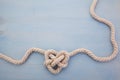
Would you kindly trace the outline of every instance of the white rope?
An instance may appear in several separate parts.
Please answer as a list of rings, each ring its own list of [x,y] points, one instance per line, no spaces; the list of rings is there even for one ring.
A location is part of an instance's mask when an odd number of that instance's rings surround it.
[[[115,58],[118,53],[118,47],[117,43],[115,39],[115,32],[114,25],[109,21],[105,19],[100,17],[96,14],[94,10],[96,6],[98,0],[93,0],[93,2],[90,8],[90,13],[92,17],[98,21],[103,23],[107,25],[108,25],[109,29],[110,27],[111,33],[111,42],[113,47],[113,51],[111,55],[106,57],[99,57],[95,55],[92,51],[82,48],[81,49],[77,49],[71,52],[70,55],[71,56],[72,56],[78,53],[82,52],[88,55],[92,58],[97,61],[103,62],[113,60],[111,59]]]
[[[116,57],[118,53],[118,46],[115,39],[115,32],[114,25],[109,21],[105,19],[100,17],[97,15],[96,14],[94,10],[96,6],[98,0],[93,0],[93,2],[90,8],[90,13],[92,17],[98,21],[103,23],[107,25],[110,28],[111,32],[111,41],[113,48],[113,53],[112,51],[111,55],[105,57],[101,57],[97,56],[91,51],[83,48],[77,49],[71,52],[62,51],[58,52],[54,50],[45,50],[38,48],[32,48],[26,51],[25,55],[21,58],[23,59],[17,60],[12,58],[1,53],[0,54],[0,58],[14,64],[20,64],[24,63],[33,52],[37,52],[42,54],[45,55],[45,65],[51,73],[55,74],[58,73],[63,69],[61,68],[67,67],[68,63],[69,57],[73,56],[79,53],[83,53],[88,55],[93,59],[100,62],[104,62],[109,61]]]
[[[44,54],[45,50],[43,50],[39,48],[29,48],[31,49],[27,50],[25,54],[22,58],[23,59],[17,60],[12,58],[1,53],[0,54],[0,58],[5,60],[11,63],[16,64],[22,64],[27,60],[31,53],[32,54],[33,52],[37,52],[43,54]]]

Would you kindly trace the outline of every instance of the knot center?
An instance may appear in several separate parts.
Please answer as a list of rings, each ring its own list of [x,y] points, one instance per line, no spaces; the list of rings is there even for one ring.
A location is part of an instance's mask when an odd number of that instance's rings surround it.
[[[69,57],[68,53],[65,51],[56,52],[55,50],[47,50],[45,53],[45,64],[49,71],[55,74],[60,72],[62,69],[63,68],[67,67],[68,63]]]

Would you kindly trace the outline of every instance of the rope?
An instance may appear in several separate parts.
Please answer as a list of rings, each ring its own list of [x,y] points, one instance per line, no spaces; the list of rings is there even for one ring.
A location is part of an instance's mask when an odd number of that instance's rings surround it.
[[[67,67],[69,58],[79,53],[83,53],[88,55],[89,56],[94,60],[101,62],[104,62],[109,61],[116,57],[118,53],[118,46],[115,39],[115,32],[114,25],[109,21],[105,19],[100,17],[96,14],[94,10],[96,6],[98,0],[93,0],[93,2],[90,8],[90,13],[92,17],[96,20],[105,24],[110,28],[111,34],[111,41],[113,48],[113,53],[112,51],[111,55],[104,57],[100,57],[95,55],[92,51],[82,48],[71,51],[73,52],[62,51],[58,52],[54,50],[45,50],[38,48],[31,48],[27,50],[25,54],[22,58],[23,59],[17,60],[12,58],[1,53],[0,54],[0,58],[14,64],[23,64],[33,52],[36,52],[44,55],[45,57],[45,61],[44,63],[45,65],[51,73],[55,74],[59,73],[62,69],[63,68]]]
[[[5,60],[11,63],[16,64],[22,64],[27,60],[31,53],[32,54],[33,52],[37,52],[43,54],[44,54],[45,50],[43,50],[39,48],[29,48],[31,49],[27,50],[25,54],[22,58],[23,59],[17,60],[12,58],[1,53],[0,54],[0,58]]]

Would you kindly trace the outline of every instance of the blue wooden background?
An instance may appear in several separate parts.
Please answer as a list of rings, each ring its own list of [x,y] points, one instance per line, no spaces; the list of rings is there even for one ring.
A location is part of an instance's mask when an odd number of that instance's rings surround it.
[[[77,48],[86,48],[94,52],[96,55],[101,56],[107,56],[111,54],[112,52],[112,47],[110,41],[110,33],[109,28],[105,25],[98,22],[91,18],[90,14],[89,13],[89,8],[92,2],[92,0],[0,0],[0,52],[4,54],[12,57],[16,59],[21,59],[23,55],[24,55],[26,50],[32,47],[36,47],[46,49],[64,50],[71,51]],[[105,63],[100,63],[93,60],[86,55],[82,54],[79,54],[71,58],[69,62],[69,66],[63,70],[60,74],[56,75],[51,74],[45,67],[43,64],[44,62],[44,56],[42,55],[36,54],[32,54],[25,64],[21,65],[14,65],[0,59],[0,80],[56,80],[120,80],[120,54],[113,60],[109,62]],[[116,30],[116,39],[119,44],[120,44],[120,0],[99,0],[99,2],[97,6],[96,11],[98,15],[109,20],[114,23]]]

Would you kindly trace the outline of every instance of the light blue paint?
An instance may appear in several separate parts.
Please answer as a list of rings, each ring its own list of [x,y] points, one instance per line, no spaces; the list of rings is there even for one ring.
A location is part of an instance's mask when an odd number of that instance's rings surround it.
[[[110,37],[109,32],[110,34],[109,28],[105,25],[95,21],[96,20],[92,19],[89,13],[89,8],[92,2],[92,0],[0,0],[0,52],[12,57],[16,59],[20,59],[25,53],[26,50],[32,47],[36,47],[46,49],[64,50],[71,51],[77,48],[81,48],[83,47],[93,51],[96,55],[101,56],[105,56],[109,55],[112,51],[112,47],[109,39]],[[69,62],[69,66],[63,70],[60,74],[56,75],[51,74],[45,67],[43,64],[44,62],[44,56],[42,55],[36,54],[32,54],[28,60],[27,62],[22,65],[13,65],[4,61],[5,60],[0,60],[0,80],[49,80],[104,80],[120,80],[120,55],[118,55],[116,59],[107,63],[100,63],[93,60],[86,55],[80,54],[77,55],[71,58]],[[120,22],[119,24],[120,18],[120,0],[99,0],[99,4],[97,6],[96,10],[97,14],[109,20],[114,23],[116,30],[116,38],[119,44],[120,44]]]

